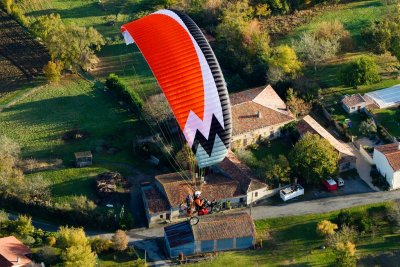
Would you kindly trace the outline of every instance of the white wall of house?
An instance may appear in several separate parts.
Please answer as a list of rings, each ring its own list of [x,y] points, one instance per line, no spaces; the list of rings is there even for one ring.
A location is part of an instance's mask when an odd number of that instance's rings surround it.
[[[349,107],[343,104],[342,105],[342,106],[346,111],[347,112],[351,114],[352,113],[356,112],[360,110],[364,110],[366,106],[366,103],[364,102],[359,104],[358,104],[354,106]]]
[[[247,195],[246,204],[248,205],[261,199],[264,198],[270,197],[276,194],[279,190],[279,188],[272,189],[268,189],[268,187],[265,187],[260,189],[248,192]]]
[[[390,190],[392,190],[400,188],[400,171],[394,172],[387,159],[384,154],[375,149],[373,155],[373,160],[378,170],[385,178],[386,175],[386,179],[390,186]]]

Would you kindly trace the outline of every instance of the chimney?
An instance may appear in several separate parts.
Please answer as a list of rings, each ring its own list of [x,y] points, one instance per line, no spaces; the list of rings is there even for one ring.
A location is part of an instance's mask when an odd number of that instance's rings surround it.
[[[260,111],[257,111],[257,115],[256,113],[257,117],[257,118],[261,118],[262,116]]]

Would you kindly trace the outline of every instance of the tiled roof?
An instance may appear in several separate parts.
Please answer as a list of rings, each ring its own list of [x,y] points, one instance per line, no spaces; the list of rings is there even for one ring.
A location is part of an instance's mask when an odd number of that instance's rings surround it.
[[[232,108],[233,130],[233,136],[266,127],[290,121],[294,119],[293,115],[288,111],[286,109],[286,105],[273,89],[270,85],[251,89],[230,95],[230,100]]]
[[[31,262],[31,260],[24,255],[29,254],[30,254],[31,250],[20,241],[16,238],[14,236],[10,236],[8,237],[0,238],[0,254],[4,259],[1,259],[0,258],[0,262],[5,262],[5,259],[13,265],[9,265],[9,266],[22,266],[27,264]],[[18,256],[19,261],[17,264],[16,260]],[[8,265],[4,265],[4,266],[8,266]]]
[[[391,143],[393,144],[389,144],[378,146],[376,146],[375,149],[383,154],[387,159],[390,165],[395,172],[400,170],[400,152],[398,143]]]
[[[338,140],[333,136],[324,128],[316,121],[309,115],[308,115],[303,118],[303,120],[298,124],[297,128],[299,131],[301,135],[303,135],[308,132],[314,134],[316,133],[326,140],[339,152],[345,155],[352,156],[356,157],[355,156],[352,149],[349,145],[342,142]]]
[[[208,174],[205,178],[205,184],[203,184],[202,192],[202,196],[210,200],[216,200],[237,197],[243,194],[238,181],[233,180],[227,178],[222,175],[216,174]],[[160,183],[166,193],[169,204],[173,207],[179,206],[185,199],[188,194],[193,193],[194,185],[186,179],[184,179],[179,175],[175,173],[156,176],[156,180]]]
[[[220,239],[233,238],[248,237],[250,236],[255,237],[256,232],[255,227],[253,221],[251,217],[248,213],[244,212],[238,213],[223,214],[211,215],[202,217],[198,224],[192,226],[193,234],[195,241],[206,240],[216,240]]]
[[[230,102],[232,106],[235,105],[241,104],[242,103],[251,101],[265,89],[265,86],[260,86],[262,87],[259,87],[251,89],[236,93],[230,94]]]
[[[172,248],[180,246],[189,243],[193,243],[194,239],[191,226],[189,222],[187,221],[183,221],[185,222],[182,222],[164,227],[164,231],[170,247]]]
[[[346,96],[342,99],[342,103],[348,107],[352,107],[360,104],[366,102],[364,98],[360,95],[362,94],[357,93],[349,96],[348,95]]]
[[[232,107],[232,118],[233,130],[232,135],[234,136],[245,133],[250,132],[254,130],[259,129],[292,121],[294,119],[291,115],[285,114],[251,101],[236,105]],[[260,116],[257,115],[260,114]]]
[[[240,161],[233,152],[229,150],[227,155],[223,161],[218,164],[218,168],[232,179],[233,179],[239,182],[242,190],[247,193],[247,192],[263,188],[268,186],[254,178],[249,167]]]
[[[148,188],[143,188],[143,192],[144,192],[149,212],[149,213],[154,214],[160,213],[168,210],[168,207],[167,202],[165,198],[158,189],[154,188],[155,187],[150,187]]]

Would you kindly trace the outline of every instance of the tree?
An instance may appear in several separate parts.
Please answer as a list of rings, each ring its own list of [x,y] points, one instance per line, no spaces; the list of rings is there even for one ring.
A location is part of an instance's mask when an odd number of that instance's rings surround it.
[[[340,44],[340,49],[343,50],[349,50],[352,48],[353,44],[349,31],[348,31],[344,28],[343,24],[336,20],[332,21],[326,21],[319,24],[315,32],[315,35],[316,39],[321,40],[328,40],[332,42],[335,42],[335,40],[338,40]]]
[[[317,67],[320,63],[327,61],[326,60],[335,56],[339,50],[340,46],[339,40],[337,37],[332,39],[318,39],[314,33],[303,33],[300,37],[295,46],[296,51],[300,58],[304,59],[307,63],[313,65],[315,72]]]
[[[298,95],[292,88],[287,89],[286,103],[290,110],[296,117],[301,116],[308,114],[311,108],[311,104],[308,103],[300,97]]]
[[[17,167],[17,163],[19,159],[20,148],[18,144],[11,139],[3,135],[0,135],[0,192],[3,196],[16,195],[18,192],[20,187],[23,183],[24,176],[21,170]]]
[[[32,176],[26,177],[24,182],[21,186],[19,190],[19,198],[27,203],[31,203],[44,205],[48,204],[51,199],[51,192],[50,187],[51,183],[48,180],[44,179],[42,175],[37,174]]]
[[[284,155],[279,155],[277,159],[269,158],[265,161],[270,162],[264,165],[267,169],[265,174],[267,178],[273,181],[281,183],[286,183],[290,182],[290,177],[291,169],[289,163],[287,159]]]
[[[20,152],[20,146],[16,142],[4,135],[0,135],[0,159],[11,158],[15,160],[17,160],[19,156]]]
[[[381,21],[375,21],[363,29],[361,33],[362,39],[366,48],[372,52],[378,54],[382,54],[389,50],[391,42],[392,34],[391,26],[389,20],[385,19]]]
[[[60,15],[51,14],[49,15],[39,17],[31,26],[32,32],[43,40],[49,50],[52,60],[57,60],[62,62],[64,67],[70,70],[76,71],[78,68],[82,68],[86,70],[94,66],[98,60],[94,52],[99,50],[105,43],[104,39],[98,31],[91,27],[87,28],[75,26],[66,26],[61,19]]]
[[[46,77],[49,82],[55,82],[59,81],[61,73],[61,71],[63,68],[61,62],[50,61],[45,65],[43,70]]]
[[[123,231],[121,230],[117,230],[113,236],[112,235],[113,248],[118,251],[123,251],[127,249],[128,243],[128,238],[127,234]]]
[[[104,252],[109,250],[112,246],[112,244],[111,240],[107,239],[105,239],[98,237],[96,237],[92,239],[91,238],[90,242],[92,250],[98,254],[100,254]]]
[[[272,50],[272,54],[269,60],[269,76],[268,74],[269,79],[273,78],[274,72],[281,71],[282,73],[281,77],[287,76],[291,78],[295,77],[301,69],[302,63],[298,61],[297,56],[295,50],[287,45],[281,45],[276,47]],[[281,78],[276,81],[283,80]]]
[[[73,246],[66,248],[62,255],[62,259],[64,260],[64,266],[69,267],[83,266],[94,267],[96,264],[96,255],[91,251],[91,247],[89,245],[85,245],[83,246]]]
[[[58,242],[59,242],[59,246],[62,250],[61,258],[62,258],[64,262],[64,266],[71,266],[69,267],[78,266],[95,266],[96,260],[96,256],[91,250],[90,244],[82,228],[66,227],[60,227],[58,233],[59,237]]]
[[[315,134],[306,133],[295,145],[289,156],[289,160],[294,171],[305,178],[308,183],[320,184],[322,179],[324,179],[335,174],[337,170],[337,166],[339,155],[328,141]]]
[[[354,243],[348,241],[344,243],[338,243],[335,247],[336,252],[337,256],[336,261],[336,266],[341,267],[354,267],[356,266],[356,262],[357,260],[355,255],[356,251],[356,247]]]
[[[11,14],[12,10],[12,7],[14,3],[14,0],[1,0],[1,3],[2,5],[5,9],[8,14]]]
[[[174,117],[170,106],[164,94],[157,94],[149,97],[146,101],[143,106],[143,111],[149,122],[154,125],[169,121],[171,119]]]
[[[342,70],[342,74],[341,74],[343,82],[347,85],[352,86],[356,86],[366,84],[372,84],[380,81],[380,78],[377,65],[372,57],[366,56],[362,56],[354,60],[345,66]]]
[[[363,121],[360,123],[359,130],[363,135],[368,136],[375,135],[377,132],[377,128],[376,124],[372,121]]]
[[[15,225],[15,230],[20,236],[25,237],[29,236],[30,235],[34,232],[34,227],[32,224],[32,218],[26,215],[19,215],[14,225]]]
[[[317,225],[317,233],[325,237],[325,236],[329,236],[335,234],[335,230],[339,229],[338,228],[337,224],[331,222],[327,220],[322,220],[324,221],[320,221]]]

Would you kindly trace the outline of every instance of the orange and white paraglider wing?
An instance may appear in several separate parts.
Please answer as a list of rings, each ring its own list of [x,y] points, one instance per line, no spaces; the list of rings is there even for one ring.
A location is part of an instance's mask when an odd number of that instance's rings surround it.
[[[231,118],[229,98],[225,82],[220,67],[212,50],[198,26],[186,15],[176,11],[162,10],[122,26],[122,32],[127,44],[136,43],[150,67],[169,103],[176,119],[188,143],[196,156],[199,166],[204,167],[213,165],[223,160],[227,153],[231,137]]]

